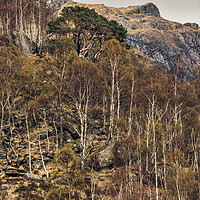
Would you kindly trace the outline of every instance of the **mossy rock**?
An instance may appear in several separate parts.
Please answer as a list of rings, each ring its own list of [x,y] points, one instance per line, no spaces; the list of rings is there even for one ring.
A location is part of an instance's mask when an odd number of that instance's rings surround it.
[[[105,149],[99,153],[99,163],[101,168],[112,168],[114,164],[113,160],[114,156],[114,146],[113,144],[109,146]]]

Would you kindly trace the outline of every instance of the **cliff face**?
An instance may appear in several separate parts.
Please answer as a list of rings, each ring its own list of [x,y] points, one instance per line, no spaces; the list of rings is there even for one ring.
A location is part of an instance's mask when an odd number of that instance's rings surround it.
[[[150,24],[156,23],[155,28],[141,32],[139,28],[134,31],[136,32],[128,33],[126,41],[132,49],[137,49],[152,58],[166,70],[169,72],[175,70],[173,69],[177,64],[177,55],[179,58],[178,64],[181,74],[179,75],[184,75],[186,71],[189,77],[191,69],[197,67],[200,63],[200,32],[198,31],[188,30],[183,27],[180,29],[175,28],[177,27],[168,26],[161,21],[154,21]]]
[[[168,72],[173,72],[177,65],[179,66],[179,76],[184,76],[187,74],[188,79],[191,73],[191,69],[192,69],[200,65],[200,30],[198,25],[194,23],[190,23],[182,24],[176,22],[172,22],[162,18],[160,14],[159,10],[154,4],[150,3],[140,6],[131,6],[124,8],[115,8],[106,6],[102,4],[95,4],[97,5],[76,3],[71,1],[66,1],[68,2],[62,6],[75,6],[75,5],[88,7],[96,10],[96,12],[104,16],[110,20],[115,20],[120,23],[126,28],[128,32],[126,41],[135,52],[140,55],[146,55],[153,59],[155,63],[159,65]]]

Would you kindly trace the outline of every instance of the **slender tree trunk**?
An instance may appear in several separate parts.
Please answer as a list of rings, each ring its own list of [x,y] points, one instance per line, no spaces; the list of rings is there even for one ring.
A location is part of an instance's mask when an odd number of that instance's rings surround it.
[[[60,124],[60,144],[62,147],[63,143],[63,113],[62,108],[63,110],[62,105],[62,77],[61,79],[61,87],[58,92],[59,94],[58,93],[59,99],[59,107],[60,111],[59,109]]]
[[[39,138],[38,142],[39,146],[40,154],[42,161],[43,167],[46,173],[47,177],[48,178],[49,178],[49,174],[45,166],[44,159],[41,148],[40,138],[40,134],[39,133]]]
[[[105,133],[106,127],[106,114],[107,104],[106,106],[107,99],[105,93],[103,96],[103,130]]]
[[[179,187],[179,171],[178,158],[176,161],[176,168],[177,166],[176,173],[176,184],[177,192],[178,200],[181,200],[180,192]]]
[[[175,76],[174,91],[174,97],[175,101],[174,108],[174,115],[175,127],[178,123],[178,119],[177,104],[177,76]]]
[[[157,153],[155,149],[155,157],[154,155],[155,162],[154,160],[155,167],[154,165],[155,169],[155,173],[156,185],[156,199],[158,200],[159,199],[158,186],[158,178],[157,165]]]
[[[87,119],[88,115],[88,107],[89,99],[89,95],[88,91],[89,93],[89,88],[87,88],[87,94],[84,110],[84,137],[83,152],[83,167],[84,165],[87,154],[86,156],[87,144],[87,142],[88,138],[87,138],[88,136],[87,131],[88,123]]]
[[[43,117],[45,125],[45,126],[47,137],[47,147],[49,153],[50,148],[50,144],[48,132],[48,127],[46,119],[46,111],[44,108],[43,113],[44,119]]]
[[[166,198],[167,190],[166,175],[166,145],[164,133],[162,133],[163,147],[163,155],[164,169],[163,168],[164,172],[164,182],[165,196]]]
[[[76,106],[79,116],[80,122],[80,135],[81,139],[80,137],[81,142],[82,154],[82,167],[84,167],[84,163],[85,151],[85,147],[84,143],[85,139],[84,132],[84,117],[81,109],[82,107],[81,102],[78,103],[77,101]],[[79,97],[80,99],[81,101],[81,96]],[[80,93],[79,94],[80,96]]]
[[[117,140],[119,140],[119,129],[118,125],[119,127],[120,112],[120,94],[119,79],[119,72],[117,67],[116,74],[116,84],[117,98],[117,121],[116,128],[117,136]]]
[[[146,138],[147,136],[146,141],[146,146],[147,150],[146,157],[146,171],[149,172],[149,142],[150,128],[150,122],[151,124],[150,115],[150,107],[149,110],[149,114],[147,114],[147,118],[146,131]]]
[[[28,123],[28,114],[27,112],[25,116],[26,120],[25,122],[26,122],[27,137],[28,139],[28,144],[29,158],[29,169],[31,174],[32,172],[31,157],[31,150],[30,135]]]
[[[5,95],[4,97],[5,93],[3,90],[3,88],[1,94],[2,94],[1,97],[1,102],[0,100],[1,104],[1,118],[0,133],[0,137],[2,137],[2,133],[4,124],[4,117],[5,113],[4,113],[7,102],[7,101],[4,102]]]
[[[15,0],[15,20],[16,26],[15,24],[15,28],[17,31],[19,26],[18,19],[18,0]]]
[[[58,100],[59,106],[60,112],[59,110],[60,122],[60,144],[62,147],[63,143],[63,94],[62,96],[63,90],[63,86],[65,73],[66,67],[66,59],[63,59],[62,62],[62,71],[60,77],[60,88],[58,88],[56,87],[58,91]],[[64,53],[63,57],[66,58],[66,53],[64,50],[63,55]]]
[[[117,68],[116,73],[116,83],[117,97],[117,120],[119,120],[120,116],[120,95],[119,80],[119,71]]]
[[[23,9],[22,0],[20,0],[20,10],[19,23],[20,27],[19,25],[20,29],[20,31],[23,32],[24,31],[23,22]]]
[[[10,101],[12,100],[10,100],[11,94],[10,96],[10,91],[7,91],[7,102],[8,118],[8,124],[10,132],[10,138],[9,147],[9,151],[11,150],[10,154],[12,154],[12,152],[14,153],[17,159],[18,162],[18,155],[15,150],[13,146],[13,130],[15,129],[13,117],[12,112],[12,106]]]
[[[198,162],[198,153],[196,141],[194,133],[194,129],[192,129],[191,135],[192,143],[194,154],[194,162],[193,160],[194,169],[198,172],[199,171]]]
[[[56,154],[58,151],[59,147],[59,143],[58,130],[57,129],[55,119],[53,122],[55,131],[56,133]]]
[[[31,41],[35,41],[36,38],[34,36],[36,30],[35,29],[36,25],[35,18],[35,11],[34,4],[34,0],[32,0],[32,13],[31,14],[32,18],[30,28],[30,37]]]
[[[0,25],[1,31],[0,29],[0,34],[3,34],[4,32],[4,23],[2,17],[0,15]]]
[[[153,140],[153,150],[154,160],[155,176],[156,186],[155,184],[156,190],[156,199],[158,200],[158,180],[157,165],[157,159],[156,144],[156,129],[155,125],[156,127],[155,116],[155,104],[156,102],[154,94],[153,96],[151,106],[151,118],[152,124]]]
[[[115,70],[116,68],[114,64],[113,66],[111,66],[112,75],[111,90],[111,96],[110,111],[110,125],[109,129],[111,138],[113,137],[113,133],[114,119],[114,99],[115,83]],[[112,63],[112,62],[113,61],[109,62]]]
[[[38,28],[38,47],[40,48],[42,43],[41,40],[41,0],[38,0],[39,12]]]
[[[84,96],[83,94],[82,96],[81,89],[80,87],[79,94],[79,98],[76,102],[76,109],[77,109],[80,121],[80,132],[82,153],[82,168],[84,167],[86,156],[87,158],[87,146],[88,136],[87,132],[88,124],[87,117],[88,119],[88,109],[90,94],[90,90],[89,86],[86,86],[86,88],[84,92]],[[83,99],[83,95],[84,97],[84,102]]]
[[[129,150],[129,154],[128,152],[129,157],[128,162],[128,180],[129,188],[129,192],[130,198],[132,196],[134,191],[133,192],[134,187],[133,178],[132,166],[132,162],[131,153],[132,153],[130,148],[128,146]]]
[[[132,114],[133,104],[134,90],[135,80],[134,82],[134,77],[132,77],[131,89],[131,93],[130,104],[129,111],[128,126],[128,138],[130,136],[132,128]]]
[[[140,182],[139,180],[140,184],[139,182],[140,186],[140,200],[142,199],[142,186],[143,188],[142,179],[142,166],[141,151],[141,129],[142,128],[138,127],[138,151],[139,165],[139,178]]]
[[[122,189],[123,191],[123,184],[121,184],[120,189],[118,195],[118,200],[122,200],[123,194]]]
[[[92,168],[92,173],[91,186],[91,194],[92,200],[95,200],[96,184],[96,182],[94,174],[94,170]]]
[[[7,11],[6,12],[6,33],[9,34],[9,25],[10,21],[9,16],[9,11],[8,2],[6,2]]]
[[[1,101],[1,120],[0,133],[0,138],[2,138],[2,134],[4,122],[4,106]],[[2,101],[3,101],[3,100],[2,99]]]
[[[154,162],[155,178],[156,195],[156,199],[158,200],[159,199],[158,188],[158,180],[157,165],[157,159],[156,144],[156,126],[155,107],[156,99],[155,101],[155,96],[153,93],[152,102],[150,102],[151,106],[151,121],[152,125],[153,141],[153,152]]]
[[[152,200],[152,190],[150,184],[149,185],[149,194],[150,200]]]

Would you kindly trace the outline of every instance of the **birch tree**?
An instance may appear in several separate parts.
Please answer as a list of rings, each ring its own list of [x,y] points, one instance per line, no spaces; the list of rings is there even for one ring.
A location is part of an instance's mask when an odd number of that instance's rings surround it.
[[[111,77],[110,80],[110,121],[109,130],[111,139],[113,137],[114,129],[115,108],[116,106],[117,108],[117,116],[119,119],[120,113],[120,90],[119,85],[121,80],[123,80],[124,76],[119,77],[119,72],[121,69],[125,64],[127,60],[127,51],[125,45],[121,44],[120,43],[120,42],[114,39],[112,39],[105,43],[104,52],[102,59],[104,61],[106,68],[107,66],[110,72],[109,76]],[[115,100],[116,94],[117,92],[117,107],[115,101]]]
[[[66,94],[66,99],[72,107],[76,108],[77,115],[79,120],[79,124],[73,124],[69,122],[76,132],[80,137],[80,145],[82,153],[81,152],[82,164],[83,168],[85,160],[90,153],[89,146],[89,137],[91,133],[91,127],[89,124],[89,120],[92,121],[91,115],[93,111],[94,112],[100,101],[102,101],[100,94],[101,90],[101,86],[98,81],[101,77],[98,69],[96,65],[95,65],[90,62],[84,62],[80,60],[72,64],[69,70],[68,76],[70,77],[69,83],[69,87]]]

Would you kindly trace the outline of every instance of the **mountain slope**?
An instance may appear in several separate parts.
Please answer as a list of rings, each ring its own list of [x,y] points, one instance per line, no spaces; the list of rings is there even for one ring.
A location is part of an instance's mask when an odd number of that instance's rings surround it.
[[[148,55],[150,58],[154,59],[155,63],[162,66],[162,68],[168,72],[174,72],[178,61],[179,71],[179,76],[183,77],[187,74],[188,79],[190,77],[192,69],[198,67],[200,64],[200,30],[198,25],[194,23],[193,24],[187,23],[184,25],[179,23],[166,20],[161,17],[159,10],[154,4],[150,3],[140,6],[131,6],[124,8],[119,8],[109,7],[102,4],[88,4],[76,3],[70,0],[61,7],[70,6],[82,6],[91,8],[96,10],[97,13],[102,15],[111,20],[115,20],[124,26],[127,30],[127,37],[126,41],[130,46],[131,49],[135,49],[136,53],[142,56],[144,54]]]
[[[39,10],[39,5],[35,4],[23,4],[24,13],[20,13],[20,5],[18,5],[18,10],[15,10],[14,4],[7,10],[2,11],[0,18],[0,48],[9,44],[7,43],[12,43],[24,54],[29,54],[36,53],[47,38],[46,30],[47,26],[47,22],[52,18],[51,13],[57,11],[58,15],[64,6],[79,6],[88,7],[96,10],[97,13],[104,16],[110,20],[115,20],[124,26],[127,30],[127,36],[126,41],[130,48],[135,50],[135,52],[141,59],[145,55],[152,59],[154,63],[152,65],[158,65],[167,72],[175,72],[178,65],[179,72],[178,73],[180,77],[189,78],[191,77],[191,70],[199,66],[200,64],[200,30],[198,25],[194,23],[187,23],[184,25],[179,23],[166,20],[161,17],[159,10],[154,4],[150,3],[139,6],[131,6],[124,8],[117,8],[106,6],[102,4],[89,4],[77,3],[71,0],[48,0],[45,5],[41,5]],[[39,24],[39,19],[41,20]]]

